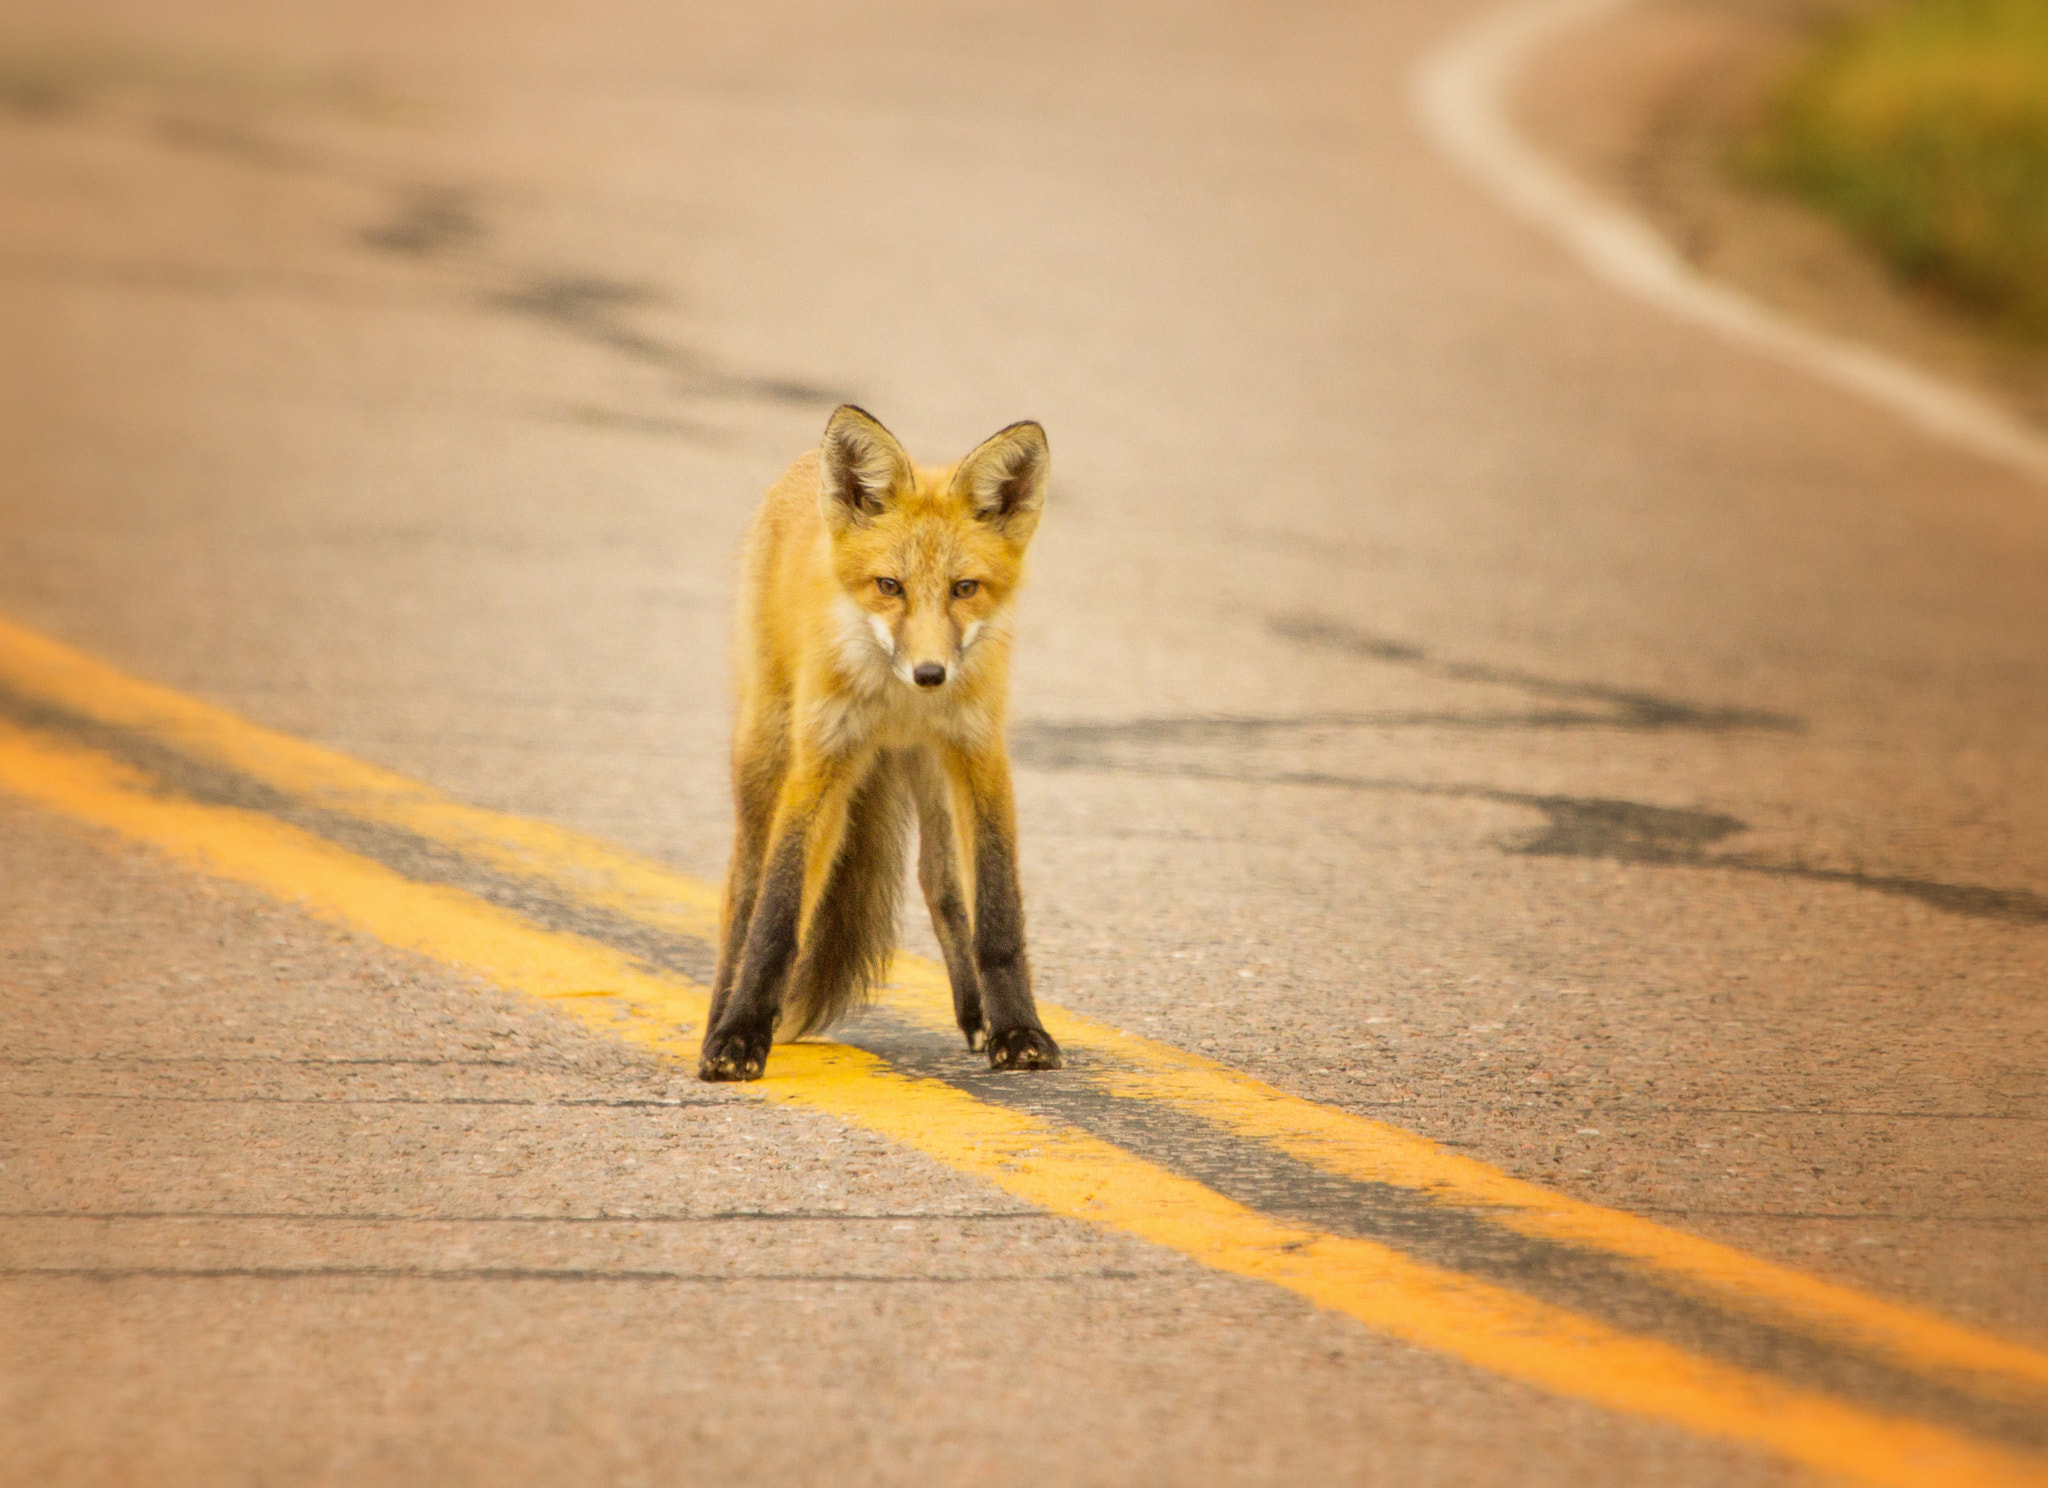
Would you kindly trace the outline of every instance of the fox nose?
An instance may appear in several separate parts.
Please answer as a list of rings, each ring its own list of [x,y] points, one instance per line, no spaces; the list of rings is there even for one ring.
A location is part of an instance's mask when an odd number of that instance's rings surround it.
[[[921,688],[932,688],[941,685],[946,679],[946,668],[941,664],[933,662],[925,662],[917,665],[913,670],[913,679]]]

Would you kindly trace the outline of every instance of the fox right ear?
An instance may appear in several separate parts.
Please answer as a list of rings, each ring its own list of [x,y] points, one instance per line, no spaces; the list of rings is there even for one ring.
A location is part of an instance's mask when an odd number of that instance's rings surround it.
[[[850,403],[837,408],[828,422],[821,449],[820,478],[821,511],[829,528],[834,531],[861,524],[881,514],[894,494],[912,481],[911,462],[899,443],[874,417]]]
[[[1001,531],[1021,550],[1035,530],[1044,501],[1049,467],[1049,454],[1044,429],[1036,422],[1026,420],[1008,426],[979,445],[954,469],[953,488],[965,496],[979,519]]]

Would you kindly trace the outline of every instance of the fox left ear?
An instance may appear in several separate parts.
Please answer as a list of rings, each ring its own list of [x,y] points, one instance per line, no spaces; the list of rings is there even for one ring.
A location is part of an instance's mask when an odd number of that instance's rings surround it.
[[[821,447],[820,474],[820,506],[827,524],[835,532],[861,525],[880,514],[900,491],[912,483],[911,462],[894,436],[866,411],[850,404],[841,406],[830,416]]]
[[[978,518],[996,528],[1020,546],[1029,539],[1036,526],[1043,505],[1049,470],[1049,449],[1043,428],[1032,420],[1012,424],[983,442],[958,465],[952,480],[954,491],[965,496]]]

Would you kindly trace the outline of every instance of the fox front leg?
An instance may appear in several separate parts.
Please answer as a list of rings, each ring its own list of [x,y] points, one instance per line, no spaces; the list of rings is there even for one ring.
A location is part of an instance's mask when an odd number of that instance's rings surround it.
[[[735,839],[722,907],[721,936],[706,1030],[717,1026],[735,986],[763,877],[776,804],[781,789],[782,759],[772,740],[765,744],[748,741],[737,752],[742,758],[767,756],[767,768],[735,770]]]
[[[785,786],[785,799],[770,833],[765,865],[739,953],[737,973],[702,1043],[699,1077],[707,1081],[753,1080],[762,1075],[773,1040],[784,989],[798,953],[806,906],[812,904],[844,838],[851,772],[843,767],[811,772]]]
[[[999,749],[980,756],[956,759],[954,772],[964,789],[971,832],[974,880],[973,955],[986,1034],[986,1052],[993,1069],[1058,1069],[1062,1063],[1058,1045],[1041,1025],[1035,1006],[1024,940],[1024,916],[1017,869],[1014,803],[1007,761]]]
[[[737,973],[721,994],[712,1026],[707,1030],[700,1055],[699,1078],[708,1081],[756,1080],[764,1072],[779,1010],[781,990],[797,951],[805,862],[805,834],[801,829],[785,831],[774,844],[756,892],[737,959]]]
[[[974,946],[974,936],[961,867],[961,844],[945,775],[931,755],[914,756],[912,780],[919,821],[919,880],[948,972],[958,1026],[970,1050],[982,1051],[987,1038]]]

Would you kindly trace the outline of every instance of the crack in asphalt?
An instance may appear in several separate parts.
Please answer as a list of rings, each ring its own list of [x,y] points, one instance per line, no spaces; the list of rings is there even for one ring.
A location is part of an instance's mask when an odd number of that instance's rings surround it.
[[[1512,687],[1546,696],[1609,704],[1605,712],[1518,715],[1537,727],[1596,726],[1645,730],[1683,729],[1702,732],[1749,730],[1804,732],[1806,723],[1794,715],[1768,710],[1702,705],[1644,691],[1552,678],[1515,668],[1438,659],[1418,645],[1370,634],[1334,620],[1312,616],[1274,616],[1268,620],[1268,631],[1281,638],[1335,650],[1364,659],[1401,665],[1444,680]]]
[[[808,406],[849,401],[836,392],[798,380],[737,375],[717,369],[703,353],[633,326],[622,312],[660,302],[661,295],[651,287],[582,274],[541,275],[515,287],[487,292],[481,302],[491,308],[524,316],[643,364],[663,369],[681,378],[689,391],[701,396],[750,397],[778,403]]]
[[[1502,851],[1518,856],[1587,858],[1636,865],[1750,873],[1781,880],[1833,884],[1914,900],[1945,913],[2025,925],[2048,925],[2048,897],[2032,891],[1825,867],[1743,853],[1710,853],[1707,847],[1748,828],[1748,823],[1730,815],[1609,798],[1539,794],[1486,787],[1343,775],[1330,772],[1224,768],[1188,762],[1118,760],[1104,750],[1074,744],[1057,725],[1023,725],[1013,737],[1012,754],[1019,766],[1043,771],[1135,775],[1486,801],[1535,809],[1547,820],[1535,834],[1500,846]],[[1094,740],[1105,726],[1088,725]]]
[[[702,350],[635,326],[627,313],[667,299],[657,289],[578,270],[539,273],[492,265],[483,253],[492,235],[480,191],[460,183],[398,181],[319,148],[288,140],[251,119],[178,107],[157,112],[142,133],[163,148],[201,152],[251,169],[326,178],[385,193],[391,200],[385,217],[354,230],[353,243],[365,250],[426,265],[460,251],[469,252],[470,304],[487,312],[521,316],[640,364],[670,373],[671,391],[684,398],[753,400],[788,406],[825,407],[853,400],[850,394],[802,379],[731,371]],[[121,82],[112,77],[87,80],[0,73],[0,108],[47,129],[86,113],[95,94]],[[695,433],[687,422],[621,414],[603,420],[610,428],[667,435]],[[213,289],[245,282],[245,273],[184,268],[155,271],[197,279]]]
[[[1269,619],[1269,630],[1281,637],[1411,669],[1442,680],[1501,686],[1603,707],[1481,711],[1341,712],[1262,716],[1183,715],[1104,721],[1040,721],[1020,723],[1012,730],[1011,753],[1018,767],[1048,772],[1127,774],[1486,801],[1532,809],[1544,817],[1542,829],[1500,846],[1516,856],[1587,858],[1630,864],[1750,873],[1783,880],[1833,884],[1914,900],[1942,912],[2025,925],[2048,924],[2048,896],[2028,890],[1829,867],[1746,852],[1708,851],[1750,825],[1731,814],[1627,800],[1260,766],[1241,757],[1225,764],[1170,757],[1174,747],[1252,744],[1354,730],[1401,728],[1494,729],[1602,728],[1717,734],[1740,730],[1800,733],[1807,725],[1796,716],[1768,710],[1704,705],[1643,691],[1548,677],[1519,669],[1437,658],[1419,645],[1373,635],[1320,617],[1282,616]]]
[[[403,191],[390,219],[362,230],[358,235],[364,246],[390,253],[426,258],[452,248],[475,246],[483,240],[487,232],[473,193],[460,187],[428,186]]]

